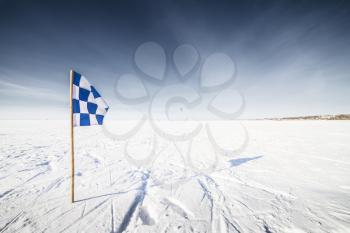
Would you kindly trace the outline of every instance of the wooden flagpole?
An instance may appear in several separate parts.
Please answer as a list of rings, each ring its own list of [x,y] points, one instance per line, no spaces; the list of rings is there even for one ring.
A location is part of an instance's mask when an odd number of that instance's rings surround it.
[[[74,203],[74,133],[73,116],[73,105],[72,101],[73,95],[73,70],[70,70],[70,134],[71,152],[71,202]]]

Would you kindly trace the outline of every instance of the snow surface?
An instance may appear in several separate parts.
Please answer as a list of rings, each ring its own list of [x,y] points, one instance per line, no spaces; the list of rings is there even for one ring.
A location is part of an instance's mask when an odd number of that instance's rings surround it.
[[[246,148],[237,155],[221,155],[212,147],[204,130],[191,141],[174,141],[154,135],[153,127],[143,127],[129,140],[111,140],[98,126],[76,128],[76,203],[70,204],[70,182],[69,123],[62,121],[14,121],[2,120],[0,126],[0,232],[210,232],[350,232],[350,121],[244,121],[249,138]],[[231,122],[207,122],[213,130],[213,136],[218,146],[229,149],[239,144],[241,139]],[[133,123],[120,121],[113,124],[108,130],[120,134],[129,130]],[[182,122],[167,122],[170,128],[181,129]],[[129,158],[139,159],[140,163]],[[153,141],[157,147],[152,149]]]

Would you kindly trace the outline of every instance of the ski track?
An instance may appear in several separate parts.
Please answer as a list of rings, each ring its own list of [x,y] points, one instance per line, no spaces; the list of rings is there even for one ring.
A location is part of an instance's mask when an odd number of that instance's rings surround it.
[[[135,213],[136,209],[142,204],[146,194],[149,176],[150,176],[148,172],[145,172],[142,178],[142,184],[139,191],[124,217],[117,232],[120,233],[126,231],[132,219],[136,214]]]

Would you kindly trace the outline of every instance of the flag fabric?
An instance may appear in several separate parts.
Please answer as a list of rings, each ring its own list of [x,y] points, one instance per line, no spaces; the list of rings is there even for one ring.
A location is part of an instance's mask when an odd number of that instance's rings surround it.
[[[73,73],[72,92],[72,97],[73,119],[73,126],[81,126],[102,125],[104,117],[107,112],[109,108],[107,104],[101,96],[93,86],[89,82],[85,77],[78,73],[74,71]]]

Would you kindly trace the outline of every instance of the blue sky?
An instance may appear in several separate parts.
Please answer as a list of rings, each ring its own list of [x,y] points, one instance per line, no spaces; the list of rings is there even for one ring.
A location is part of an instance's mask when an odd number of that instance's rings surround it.
[[[322,114],[350,113],[350,17],[350,5],[345,1],[202,1],[110,1],[101,1],[93,3],[85,1],[36,1],[2,0],[0,4],[0,89],[1,119],[66,119],[69,112],[69,69],[73,68],[85,75],[98,90],[110,105],[113,115],[127,119],[132,118],[140,112],[146,112],[148,102],[138,105],[129,105],[121,102],[115,94],[114,83],[125,74],[135,74],[152,94],[170,85],[179,83],[198,91],[204,102],[214,97],[215,93],[207,94],[198,89],[198,80],[202,76],[201,70],[207,58],[216,53],[225,54],[233,60],[235,67],[235,79],[230,88],[242,91],[246,100],[246,107],[241,118],[252,118]],[[161,84],[153,83],[135,67],[134,54],[138,47],[148,41],[155,42],[164,49],[166,61],[165,74],[167,81]],[[174,50],[181,44],[189,44],[195,48],[199,55],[198,66],[186,81],[182,80],[171,64]],[[224,97],[221,106],[228,111],[234,109],[238,101]],[[205,106],[194,110],[195,118],[209,118]],[[134,82],[130,81],[125,87],[131,89]]]

